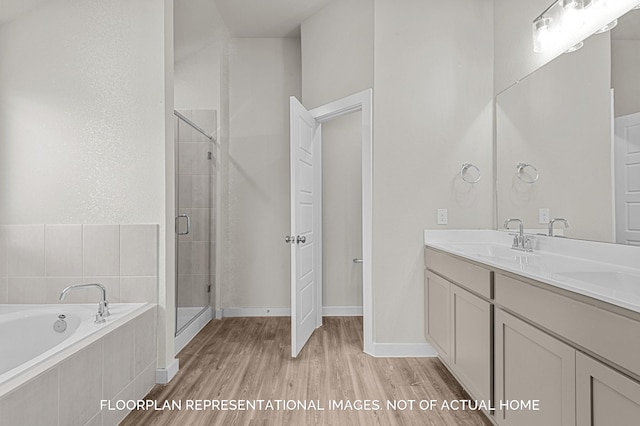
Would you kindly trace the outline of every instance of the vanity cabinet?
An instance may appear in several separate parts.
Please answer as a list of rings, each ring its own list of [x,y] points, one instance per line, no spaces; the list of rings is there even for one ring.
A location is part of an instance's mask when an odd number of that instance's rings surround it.
[[[576,385],[577,393],[576,397],[577,419],[577,425],[607,426],[612,425],[632,425],[640,423],[640,383],[601,363],[579,352],[576,358]]]
[[[491,274],[488,270],[441,253],[427,249],[425,255],[425,336],[438,352],[441,359],[451,370],[475,399],[487,401],[492,400],[492,387],[491,383],[492,359],[491,347],[492,337],[492,306],[489,300],[485,300],[481,295],[491,296]]]
[[[499,308],[495,310],[495,401],[526,401],[538,400],[540,409],[536,411],[507,409],[498,402],[494,405],[496,408],[495,419],[499,425],[535,426],[540,425],[575,425],[575,384],[576,370],[575,361],[576,353],[575,349],[543,332]]]
[[[501,426],[554,425],[640,425],[640,314],[527,277],[434,249],[425,246],[425,336],[434,346],[442,360],[474,399],[492,402],[495,411],[486,413],[493,422]],[[510,401],[523,402],[538,401],[537,409],[504,406]]]

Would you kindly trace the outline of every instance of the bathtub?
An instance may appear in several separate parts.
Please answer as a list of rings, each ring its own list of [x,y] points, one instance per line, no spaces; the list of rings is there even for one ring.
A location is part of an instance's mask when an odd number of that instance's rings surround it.
[[[94,324],[97,308],[97,304],[89,304],[77,305],[69,304],[67,305],[0,305],[0,384],[5,382],[34,366],[44,361],[79,341],[100,331],[115,322],[120,321],[129,314],[145,305],[143,304],[116,304],[110,305],[110,315],[107,322],[100,324]],[[53,327],[60,314],[65,316],[66,329],[61,332],[55,331]]]
[[[113,304],[109,306],[111,314],[103,324],[94,323],[98,307],[97,303],[91,304],[18,305],[0,305],[0,419],[9,414],[12,410],[19,420],[28,408],[34,391],[49,388],[42,396],[51,400],[52,413],[39,415],[59,415],[71,422],[84,424],[88,420],[101,416],[99,401],[87,401],[87,407],[79,411],[77,402],[65,403],[65,398],[77,393],[72,390],[75,385],[80,392],[94,388],[94,394],[102,400],[112,398],[123,392],[131,394],[135,388],[137,395],[144,396],[155,383],[155,305],[144,303],[131,303]],[[62,319],[65,324],[54,331],[54,324]],[[104,418],[102,424],[113,423]],[[21,407],[20,400],[28,405]],[[66,424],[61,419],[59,424]]]

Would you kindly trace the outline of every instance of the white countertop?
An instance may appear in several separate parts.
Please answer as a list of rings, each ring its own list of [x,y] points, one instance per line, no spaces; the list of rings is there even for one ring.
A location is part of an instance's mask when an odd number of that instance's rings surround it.
[[[541,236],[534,236],[533,252],[528,253],[511,249],[512,237],[505,232],[492,230],[424,230],[424,244],[428,246],[506,271],[619,306],[640,313],[640,247],[628,246],[579,240]]]

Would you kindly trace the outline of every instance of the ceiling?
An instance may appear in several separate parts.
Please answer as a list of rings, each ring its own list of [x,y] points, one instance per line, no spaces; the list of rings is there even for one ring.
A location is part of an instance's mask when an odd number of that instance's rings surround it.
[[[216,2],[219,11],[232,37],[290,37],[299,35],[299,24],[334,0],[211,0]]]

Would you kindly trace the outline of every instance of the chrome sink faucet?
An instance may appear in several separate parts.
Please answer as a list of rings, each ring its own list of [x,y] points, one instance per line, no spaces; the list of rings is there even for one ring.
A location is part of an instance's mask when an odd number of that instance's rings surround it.
[[[509,226],[512,222],[518,223],[519,227],[517,234],[509,234],[514,236],[512,247],[512,249],[528,252],[532,252],[533,250],[531,246],[531,238],[524,235],[524,225],[522,220],[515,218],[511,218],[504,221],[504,229],[510,229]]]
[[[59,300],[63,300],[68,292],[75,289],[93,287],[98,288],[101,292],[101,299],[99,303],[98,310],[96,315],[95,324],[103,323],[107,320],[105,318],[110,315],[108,304],[109,304],[106,298],[106,291],[105,287],[101,284],[95,283],[88,283],[86,284],[81,284],[71,285],[67,287],[62,291],[60,295]]]
[[[554,218],[549,221],[548,226],[548,236],[554,236],[554,223],[557,222],[561,222],[563,223],[565,228],[569,228],[569,223],[566,219],[562,218]]]

